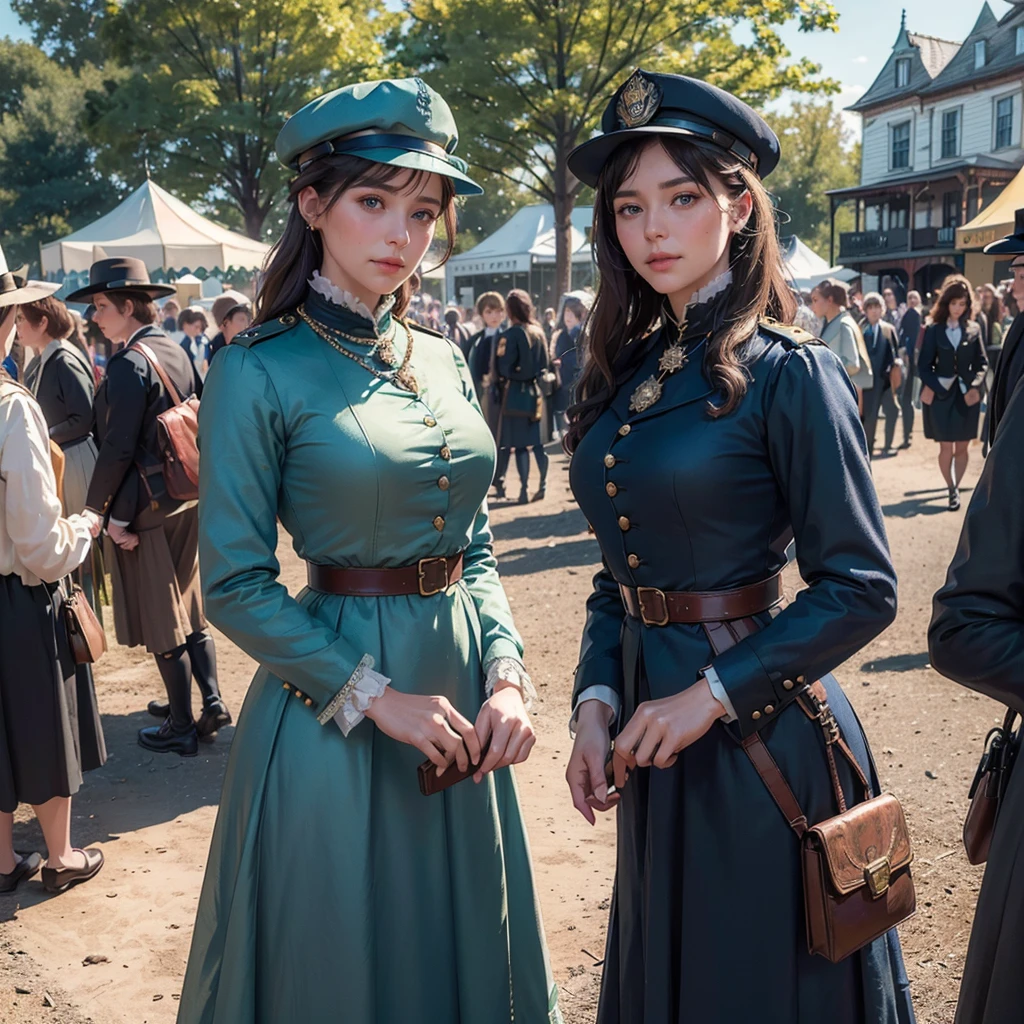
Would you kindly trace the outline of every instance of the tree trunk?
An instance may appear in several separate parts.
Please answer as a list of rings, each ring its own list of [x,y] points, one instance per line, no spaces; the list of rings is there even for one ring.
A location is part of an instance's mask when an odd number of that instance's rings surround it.
[[[555,292],[553,299],[556,306],[564,294],[571,290],[572,226],[572,215],[574,204],[574,195],[570,183],[571,175],[566,166],[566,158],[570,148],[560,142],[555,147],[554,189],[553,196],[555,243]]]
[[[244,190],[240,207],[243,216],[246,234],[252,239],[260,240],[266,212],[262,207],[258,181],[254,180],[251,176],[246,175],[244,181]]]

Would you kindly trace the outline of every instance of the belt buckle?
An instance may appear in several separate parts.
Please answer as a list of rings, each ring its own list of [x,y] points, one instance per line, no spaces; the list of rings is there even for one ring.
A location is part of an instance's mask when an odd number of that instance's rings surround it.
[[[449,571],[447,557],[434,557],[418,560],[418,586],[420,596],[427,597],[432,596],[447,590],[449,586]],[[442,571],[440,577],[434,575],[434,571],[439,565]],[[439,579],[444,580],[438,586],[434,583]],[[434,578],[428,583],[428,574]]]
[[[666,595],[661,589],[650,587],[638,587],[636,592],[640,611],[640,617],[645,626],[665,626],[669,624],[670,620]],[[660,615],[648,615],[645,605],[645,597],[650,597],[656,602],[660,602]]]

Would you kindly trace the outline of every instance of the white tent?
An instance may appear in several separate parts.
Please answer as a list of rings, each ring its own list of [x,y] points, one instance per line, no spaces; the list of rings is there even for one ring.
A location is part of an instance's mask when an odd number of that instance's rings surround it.
[[[783,259],[786,275],[795,288],[802,290],[808,290],[821,281],[831,277],[847,281],[857,276],[857,272],[840,266],[830,267],[827,262],[800,240],[798,236],[793,235],[783,247]]]
[[[148,179],[112,211],[89,225],[63,238],[41,246],[42,271],[47,277],[78,272],[87,272],[92,261],[94,246],[101,246],[107,256],[133,256],[144,260],[149,271],[187,268],[258,269],[270,246],[223,227],[199,215],[186,204]]]

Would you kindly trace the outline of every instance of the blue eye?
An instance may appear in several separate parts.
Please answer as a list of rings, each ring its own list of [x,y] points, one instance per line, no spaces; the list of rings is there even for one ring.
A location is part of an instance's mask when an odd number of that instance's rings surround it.
[[[631,216],[640,211],[640,207],[636,204],[628,203],[620,207],[617,212],[621,215]]]
[[[360,201],[367,209],[376,209],[381,207],[382,205],[380,198],[376,196],[368,196],[361,199]],[[370,205],[375,204],[377,205]]]
[[[427,222],[431,222],[436,219],[436,215],[430,210],[421,210],[413,214],[413,218],[416,219]]]
[[[683,193],[675,196],[673,199],[674,204],[681,200],[686,200],[686,202],[680,202],[679,205],[689,206],[698,198],[692,194],[687,193]]]

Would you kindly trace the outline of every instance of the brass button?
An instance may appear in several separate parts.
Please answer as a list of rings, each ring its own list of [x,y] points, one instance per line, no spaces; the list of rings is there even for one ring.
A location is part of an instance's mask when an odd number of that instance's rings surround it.
[[[445,524],[445,519],[441,516],[437,516],[433,521],[433,525],[436,530],[440,532],[444,530]]]
[[[752,714],[752,719],[755,720],[759,720],[761,716],[761,712],[755,710]]]
[[[307,697],[304,702],[307,707],[311,707],[313,703],[312,699]]]
[[[628,531],[631,527],[630,521],[626,516],[621,516],[618,520],[618,524],[621,530],[624,532]]]
[[[300,691],[296,689],[294,693],[294,694],[297,698],[302,699],[304,694]]]
[[[450,485],[450,479],[446,476],[441,476],[438,481],[438,487],[443,491],[449,490]]]
[[[771,715],[775,710],[773,705],[770,704],[765,707],[764,711],[766,715]]]
[[[805,676],[803,675],[797,675],[797,680],[800,684],[804,684],[805,682]]]
[[[630,554],[627,559],[627,563],[630,568],[634,569],[638,568],[640,564],[640,560],[638,556],[634,554]]]
[[[292,689],[291,688],[291,684],[287,682],[283,682],[282,687],[283,685],[283,689],[288,690]]]
[[[452,454],[450,449],[447,445],[442,447],[439,454],[442,459],[447,460],[451,460]]]
[[[627,436],[631,431],[631,425],[627,423],[622,425],[619,429],[618,434],[623,437]]]
[[[787,679],[783,681],[783,685],[784,689],[789,690],[793,689],[795,684],[792,680]]]
[[[280,323],[286,326],[291,326],[297,322],[296,316],[290,313],[284,313],[279,319]]]
[[[606,484],[606,493],[611,497],[615,497],[618,492],[618,488],[615,483],[610,482]]]
[[[423,421],[427,427],[436,427],[437,423],[436,419],[431,416],[426,416]]]
[[[615,466],[617,461],[614,455],[609,454],[604,457],[604,465],[608,468],[612,468]]]

